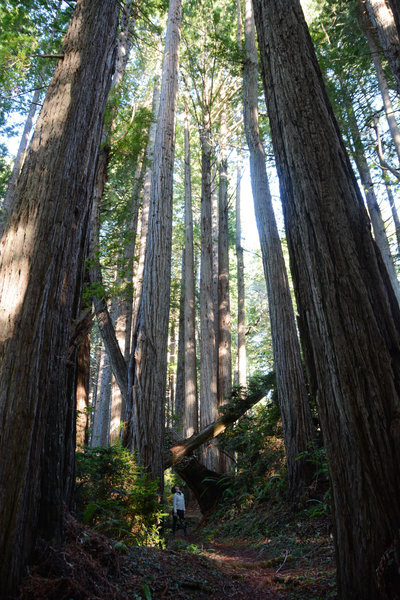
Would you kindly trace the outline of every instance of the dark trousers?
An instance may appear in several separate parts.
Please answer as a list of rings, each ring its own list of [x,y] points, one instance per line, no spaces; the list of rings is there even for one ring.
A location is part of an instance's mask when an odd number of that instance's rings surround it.
[[[176,532],[178,519],[179,518],[181,526],[182,526],[185,536],[186,534],[186,524],[184,518],[184,512],[185,511],[177,509],[177,515],[173,514],[173,521],[172,530],[174,534]]]

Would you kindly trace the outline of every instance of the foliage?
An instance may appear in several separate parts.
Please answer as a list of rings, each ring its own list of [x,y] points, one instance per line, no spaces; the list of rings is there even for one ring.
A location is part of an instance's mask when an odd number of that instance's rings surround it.
[[[24,112],[32,90],[37,87],[45,88],[55,64],[53,59],[41,59],[40,55],[60,52],[61,41],[72,12],[71,7],[64,3],[49,3],[42,0],[26,0],[22,3],[14,0],[7,0],[0,9],[0,125],[3,125],[6,112],[16,110]]]
[[[1,209],[2,201],[6,192],[9,179],[11,175],[11,168],[9,162],[6,157],[6,150],[2,144],[0,144],[0,215],[1,213]]]
[[[78,518],[95,530],[117,540],[116,549],[125,549],[126,545],[157,545],[161,543],[159,531],[164,514],[158,501],[156,483],[150,480],[144,471],[136,462],[132,453],[118,445],[105,448],[101,447],[90,448],[86,447],[77,454],[77,472],[76,507]]]
[[[310,447],[299,455],[297,459],[305,458],[315,466],[314,481],[314,488],[316,492],[321,497],[316,497],[310,498],[307,502],[311,505],[305,511],[309,518],[325,514],[330,515],[332,507],[331,504],[331,490],[329,486],[329,479],[327,459],[325,448],[322,446],[316,446],[310,445]]]
[[[229,483],[225,482],[223,497],[226,502],[237,507],[269,498],[274,494],[280,496],[286,488],[286,477],[284,463],[284,450],[281,435],[280,413],[277,398],[275,373],[271,372],[267,374],[257,374],[250,379],[247,392],[247,396],[260,393],[260,390],[265,390],[265,399],[249,411],[236,423],[227,429],[219,445],[229,456],[236,456],[235,477],[229,479]],[[236,394],[240,397],[241,391],[236,389]]]

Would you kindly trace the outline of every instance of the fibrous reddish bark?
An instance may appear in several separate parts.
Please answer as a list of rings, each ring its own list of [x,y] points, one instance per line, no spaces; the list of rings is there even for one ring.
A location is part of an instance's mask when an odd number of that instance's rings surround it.
[[[348,600],[376,600],[379,596],[376,579],[376,569],[381,557],[392,542],[400,523],[400,311],[379,252],[371,234],[369,219],[327,95],[299,0],[255,0],[254,4],[262,65],[264,89],[267,102],[281,191],[292,271],[307,363],[313,374],[313,392],[317,400],[328,460],[332,494],[339,597]]]
[[[75,405],[75,396],[67,397],[69,376],[67,359],[73,319],[77,318],[87,243],[87,231],[94,180],[94,170],[115,57],[116,30],[119,8],[114,0],[104,0],[94,3],[88,0],[78,0],[63,46],[63,54],[51,82],[22,171],[18,179],[11,204],[13,210],[5,225],[1,246],[0,273],[0,534],[0,589],[3,596],[14,591],[38,533],[38,518],[46,536],[57,542],[61,539],[63,507],[66,448],[72,446],[65,437],[69,427],[70,402]],[[43,470],[43,457],[52,456],[52,471]],[[50,440],[48,418],[51,413],[54,434]]]

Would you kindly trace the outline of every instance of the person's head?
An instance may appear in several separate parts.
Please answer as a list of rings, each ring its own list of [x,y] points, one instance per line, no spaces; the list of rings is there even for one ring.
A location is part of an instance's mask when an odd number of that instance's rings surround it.
[[[171,489],[172,493],[180,492],[180,489],[178,485],[174,485]]]

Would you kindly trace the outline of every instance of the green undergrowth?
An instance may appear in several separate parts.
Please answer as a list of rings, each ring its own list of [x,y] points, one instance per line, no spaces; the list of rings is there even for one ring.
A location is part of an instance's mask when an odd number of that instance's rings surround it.
[[[222,481],[222,502],[217,510],[199,531],[200,540],[207,545],[219,543],[251,548],[257,555],[255,564],[272,572],[273,582],[286,593],[285,598],[290,600],[335,598],[335,574],[333,541],[331,533],[331,516],[330,495],[325,450],[321,447],[312,447],[301,455],[315,466],[314,481],[302,500],[295,506],[288,501],[288,485],[279,409],[274,384],[266,398],[227,431],[221,446],[227,453],[236,457],[235,474]]]
[[[210,546],[220,544],[253,549],[255,557],[247,568],[266,570],[271,574],[272,583],[284,592],[286,600],[321,600],[336,598],[336,587],[333,541],[331,531],[331,520],[329,512],[315,516],[310,516],[306,505],[296,510],[286,501],[279,496],[279,500],[256,501],[243,507],[223,507],[213,515],[199,532],[199,545]]]
[[[158,499],[156,482],[150,480],[145,472],[137,463],[133,454],[118,444],[110,447],[86,447],[77,453],[77,479],[75,499],[77,518],[95,531],[113,539],[116,549],[125,550],[131,545],[162,546],[163,542],[160,536],[160,524],[165,515]]]

